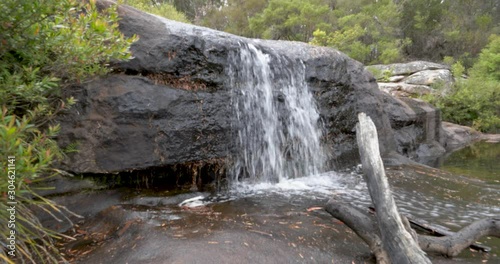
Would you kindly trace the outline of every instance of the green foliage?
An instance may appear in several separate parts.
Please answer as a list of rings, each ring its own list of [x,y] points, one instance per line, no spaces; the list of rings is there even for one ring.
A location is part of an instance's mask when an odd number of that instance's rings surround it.
[[[493,81],[487,81],[475,79],[471,79],[464,82],[457,82],[452,91],[448,95],[432,97],[429,101],[442,110],[443,119],[447,121],[464,125],[471,126],[480,131],[497,133],[500,132],[500,83]]]
[[[113,8],[105,10],[103,15],[99,14],[93,1],[82,5],[77,0],[49,1],[39,1],[33,7],[33,1],[19,1],[7,0],[2,2],[2,9],[7,15],[2,18],[0,38],[3,44],[0,48],[1,68],[12,74],[23,73],[27,67],[31,71],[39,71],[39,75],[49,75],[64,79],[79,80],[89,74],[102,74],[110,70],[103,64],[112,59],[126,59],[130,56],[128,48],[134,39],[126,39],[118,30],[116,22],[118,18],[116,12]]]
[[[354,5],[350,2],[345,1],[341,1],[333,13],[337,19],[337,23],[333,31],[329,33],[319,29],[314,32],[314,39],[310,42],[316,45],[331,46],[340,50],[346,53],[351,57],[362,62],[370,64],[377,63],[388,63],[395,62],[402,59],[401,49],[407,45],[409,40],[400,38],[396,33],[399,19],[399,14],[397,11],[397,6],[390,0],[375,1],[377,2],[363,1],[358,1],[359,6]]]
[[[493,34],[490,38],[490,43],[482,50],[478,60],[474,65],[470,71],[470,78],[465,80],[460,78],[466,69],[459,60],[453,64],[454,59],[450,57],[445,58],[447,63],[453,63],[451,68],[456,81],[451,91],[445,93],[430,95],[424,98],[431,103],[442,109],[444,120],[464,125],[472,126],[476,129],[485,132],[500,133],[500,37]]]
[[[461,78],[462,76],[465,72],[465,68],[460,61],[458,61],[454,63],[453,64],[451,67],[451,71],[454,77],[457,78]]]
[[[202,25],[205,26],[230,33],[248,37],[259,37],[258,32],[253,32],[250,28],[250,24],[249,20],[264,10],[267,4],[268,0],[229,0],[226,5],[216,8],[209,9],[206,16],[202,20]]]
[[[455,63],[455,59],[451,56],[445,56],[443,59],[443,63],[450,66],[454,63]]]
[[[490,39],[490,43],[483,49],[477,62],[472,68],[470,79],[456,82],[451,92],[446,95],[439,95],[431,96],[428,100],[443,110],[443,119],[452,122],[472,126],[480,131],[498,133],[500,132],[500,36],[493,35]],[[452,65],[452,70],[455,77],[461,76],[465,68],[458,62]]]
[[[8,201],[16,201],[15,209],[16,213],[15,228],[11,228],[5,223],[0,226],[0,232],[2,236],[2,243],[8,243],[6,239],[11,230],[15,230],[16,244],[16,259],[37,263],[58,263],[60,257],[53,240],[62,236],[41,226],[33,212],[34,208],[55,214],[69,214],[64,208],[45,198],[37,195],[32,185],[45,179],[56,173],[50,166],[53,160],[61,155],[56,143],[51,138],[60,130],[58,126],[50,127],[43,132],[38,129],[26,118],[19,119],[12,115],[8,115],[5,107],[0,120],[0,152],[3,156],[1,160],[2,171],[0,185],[0,219],[11,219],[10,215]],[[8,174],[8,164],[12,164],[15,169],[15,174]],[[2,250],[2,259],[13,258]],[[8,179],[8,175],[15,176]],[[15,190],[15,194],[9,191]],[[8,158],[10,156],[15,159]]]
[[[0,105],[6,105],[10,113],[22,116],[36,109],[44,111],[36,111],[39,116],[51,116],[59,110],[67,106],[67,102],[61,102],[57,97],[60,90],[59,85],[71,82],[82,81],[88,76],[107,73],[110,69],[106,64],[111,60],[122,60],[130,58],[129,47],[135,38],[127,39],[119,32],[117,22],[117,12],[112,8],[104,11],[101,15],[92,1],[84,4],[75,0],[53,1],[45,1],[33,7],[33,1],[27,1],[5,0],[0,4],[6,15],[0,19],[0,40],[3,44],[0,48]],[[36,118],[31,117],[33,121],[38,122]]]
[[[471,71],[472,78],[478,78],[496,81],[500,83],[500,35],[491,35],[489,44],[481,51],[478,62],[474,65]]]
[[[134,7],[143,11],[161,16],[169,19],[178,21],[186,23],[190,22],[186,16],[186,15],[180,12],[172,5],[166,2],[159,1],[153,0],[124,0],[123,3]]]
[[[61,152],[52,138],[59,130],[58,126],[52,124],[55,115],[75,103],[74,98],[60,99],[61,89],[69,89],[69,84],[84,81],[91,76],[104,74],[110,71],[109,62],[115,60],[124,60],[130,58],[129,46],[136,38],[127,39],[118,30],[118,16],[115,7],[98,11],[94,1],[62,0],[43,0],[39,1],[21,0],[2,0],[0,4],[1,15],[0,22],[0,105],[3,109],[0,122],[0,149],[2,168],[0,187],[0,219],[8,219],[10,215],[5,207],[10,195],[7,168],[8,163],[15,164],[16,215],[16,262],[45,263],[58,263],[62,258],[53,243],[53,239],[61,236],[57,233],[43,228],[32,210],[37,208],[54,216],[65,210],[46,198],[38,196],[32,188],[32,183],[38,182],[58,172],[51,168],[51,164],[61,156]],[[2,234],[1,244],[7,243],[7,225],[1,225],[0,230]],[[11,261],[2,246],[0,260]],[[5,160],[10,156],[15,156],[15,161]]]
[[[388,82],[390,78],[393,74],[391,70],[384,70],[382,73],[381,81],[383,81]]]
[[[306,42],[310,40],[315,29],[329,26],[323,22],[328,20],[329,7],[325,5],[316,3],[319,1],[310,0],[306,1],[300,0],[270,0],[268,6],[259,14],[249,19],[250,28],[256,36],[269,39],[297,40]]]
[[[194,22],[198,24],[201,22],[201,18],[206,15],[209,10],[219,9],[225,5],[226,0],[150,0],[155,2],[167,3],[173,6],[180,12],[186,15],[189,20]]]
[[[405,50],[409,55],[423,58],[436,59],[432,56],[438,55],[439,50],[432,49],[430,48],[435,46],[438,47],[442,44],[442,38],[439,37],[444,13],[447,9],[448,1],[434,0],[418,0],[414,1],[402,1],[400,5],[401,15],[401,23],[400,28],[402,29],[404,36],[411,40],[411,44],[406,47]]]

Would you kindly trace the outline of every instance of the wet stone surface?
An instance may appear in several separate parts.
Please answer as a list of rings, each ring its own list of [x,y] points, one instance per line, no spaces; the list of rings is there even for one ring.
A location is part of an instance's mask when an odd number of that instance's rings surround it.
[[[68,233],[77,240],[60,245],[66,257],[73,263],[281,263],[374,263],[367,246],[346,226],[323,211],[321,207],[333,196],[364,208],[370,203],[364,182],[359,174],[348,174],[328,173],[320,176],[294,180],[274,185],[243,185],[238,187],[238,193],[192,201],[179,206],[181,202],[194,197],[207,197],[209,193],[188,193],[173,195],[166,193],[139,192],[127,190],[118,190],[123,194],[121,200],[104,210],[87,218]],[[408,215],[451,230],[456,230],[477,219],[500,213],[498,203],[500,186],[455,176],[438,170],[422,167],[394,167],[387,170],[400,211]],[[500,241],[496,238],[485,238],[481,242],[493,249],[489,254],[467,250],[453,260],[431,255],[433,263],[499,263]]]

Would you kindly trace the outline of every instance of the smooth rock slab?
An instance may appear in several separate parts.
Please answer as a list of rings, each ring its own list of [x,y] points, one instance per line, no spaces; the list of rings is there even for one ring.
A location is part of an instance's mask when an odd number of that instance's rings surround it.
[[[408,84],[421,85],[431,85],[433,84],[438,85],[440,84],[444,86],[449,86],[453,81],[453,77],[450,71],[446,69],[439,69],[437,70],[426,70],[415,73],[404,79],[404,82]]]
[[[378,65],[371,65],[367,67],[373,69],[381,73],[388,70],[391,74],[391,76],[400,75],[410,75],[417,72],[427,70],[449,69],[450,68],[446,65],[425,61],[414,61],[406,63],[398,63],[383,65],[382,64]]]

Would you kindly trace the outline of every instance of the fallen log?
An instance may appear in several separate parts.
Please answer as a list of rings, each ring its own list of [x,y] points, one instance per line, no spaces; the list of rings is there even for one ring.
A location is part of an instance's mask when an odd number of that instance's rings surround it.
[[[424,233],[423,235],[435,236],[439,237],[446,236],[452,236],[456,233],[448,229],[438,226],[436,226],[414,218],[410,218],[406,215],[401,217],[406,217],[412,229],[420,233]],[[469,247],[474,250],[481,251],[487,253],[491,251],[491,248],[486,246],[475,243],[472,243]],[[371,207],[367,208],[373,213],[375,212],[375,208]]]
[[[407,218],[398,213],[387,179],[378,148],[378,142],[376,129],[370,118],[363,113],[358,115],[359,121],[357,128],[357,139],[364,172],[364,178],[367,183],[369,192],[375,208],[375,212],[361,209],[335,198],[331,198],[324,209],[333,216],[342,221],[367,243],[379,263],[431,263],[423,251],[437,253],[452,257],[456,256],[464,249],[468,247],[481,237],[486,236],[500,237],[500,216],[477,221],[455,233],[450,232],[440,237],[435,237],[416,234]]]
[[[418,241],[421,248],[428,252],[443,254],[449,257],[455,257],[463,250],[482,237],[487,236],[492,236],[500,238],[500,217],[493,217],[489,218],[483,219],[474,222],[455,233],[450,235],[438,237],[426,236],[419,236]]]
[[[452,236],[456,233],[440,227],[432,225],[433,224],[424,223],[421,221],[416,219],[412,219],[408,218],[411,228],[415,229],[416,230],[421,230],[421,232],[425,232],[431,236],[435,236],[439,237],[446,236]],[[482,251],[487,253],[491,251],[491,248],[483,245],[475,244],[477,243],[472,243],[469,247],[474,250]]]

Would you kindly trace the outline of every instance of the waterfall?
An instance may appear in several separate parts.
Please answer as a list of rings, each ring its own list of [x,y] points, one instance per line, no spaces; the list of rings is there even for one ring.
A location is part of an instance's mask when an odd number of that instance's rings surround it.
[[[241,48],[230,55],[230,66],[228,70],[229,79],[232,90],[232,103],[236,117],[236,122],[234,126],[237,150],[230,173],[230,178],[234,183],[244,178],[256,182],[278,182],[283,179],[295,178],[319,173],[323,169],[324,157],[320,141],[322,133],[319,124],[319,114],[312,95],[305,80],[305,66],[302,61],[293,61],[286,57],[273,54],[266,54],[251,44],[241,44]]]

